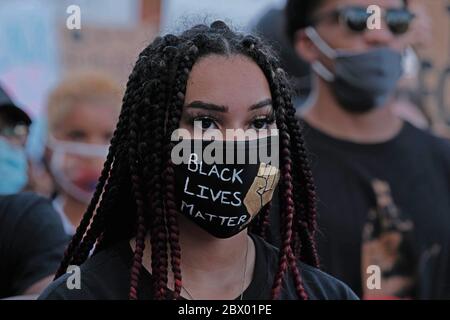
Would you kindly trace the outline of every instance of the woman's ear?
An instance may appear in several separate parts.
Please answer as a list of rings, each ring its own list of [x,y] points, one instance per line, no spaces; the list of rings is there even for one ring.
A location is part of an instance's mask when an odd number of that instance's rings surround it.
[[[294,37],[294,47],[297,54],[305,61],[311,63],[319,59],[319,55],[320,53],[314,44],[309,37],[305,34],[305,28],[297,31]]]

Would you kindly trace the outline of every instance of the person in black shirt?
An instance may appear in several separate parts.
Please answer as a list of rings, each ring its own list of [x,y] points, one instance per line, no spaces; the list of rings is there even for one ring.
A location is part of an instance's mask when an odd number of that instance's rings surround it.
[[[402,72],[402,52],[405,46],[405,37],[414,18],[408,8],[407,1],[395,0],[338,0],[289,0],[286,8],[287,30],[297,52],[312,65],[316,77],[312,103],[303,114],[306,145],[312,156],[312,169],[317,187],[319,236],[318,249],[324,270],[348,284],[361,297],[368,299],[449,299],[450,295],[450,143],[418,129],[397,117],[393,111],[393,94]],[[377,5],[380,10],[380,28],[368,28],[374,15],[369,5]]]
[[[69,240],[64,231],[57,214],[52,207],[49,201],[32,193],[24,193],[5,196],[0,196],[0,298],[35,298],[51,281],[63,256],[64,249]]]
[[[315,221],[315,201],[314,190],[301,135],[287,87],[286,77],[269,49],[258,38],[235,33],[224,22],[216,21],[209,26],[198,25],[177,36],[171,34],[155,39],[140,55],[128,82],[121,113],[102,175],[93,198],[75,234],[58,271],[56,281],[42,294],[41,299],[323,299],[353,299],[357,298],[346,285],[318,270],[314,239]],[[263,240],[269,223],[270,203],[275,190],[279,191],[280,235],[283,244],[279,251]],[[69,266],[82,264],[78,273],[73,266],[67,274]],[[244,161],[235,161],[242,153]],[[293,161],[303,166],[293,168]],[[93,255],[87,259],[94,245]],[[220,154],[227,156],[225,163]]]
[[[132,265],[133,255],[129,242],[125,241],[118,244],[99,253],[95,259],[90,259],[80,268],[80,290],[75,289],[69,290],[65,289],[70,281],[70,273],[64,275],[51,284],[47,290],[41,295],[39,299],[64,300],[91,299],[114,300],[127,300],[130,281],[130,275],[129,271]],[[243,300],[265,300],[270,299],[270,293],[273,280],[277,270],[278,250],[261,238],[250,233],[249,234],[255,245],[255,268],[253,278],[243,294]],[[308,299],[355,299],[354,293],[340,281],[306,264],[300,262],[299,266],[304,284],[305,291],[309,294]],[[151,274],[144,268],[138,283],[140,288],[139,299],[153,299],[153,282]],[[297,298],[294,281],[290,278],[284,278],[283,283],[284,290],[280,294],[280,299],[292,300]],[[149,258],[144,255],[144,259]]]
[[[393,245],[396,264],[386,267],[394,275],[400,275],[415,281],[392,277],[396,282],[402,281],[404,289],[414,287],[416,299],[450,299],[450,213],[450,143],[421,130],[405,122],[399,134],[388,141],[370,144],[362,144],[334,138],[306,124],[305,137],[312,155],[313,173],[317,187],[320,234],[318,238],[318,249],[324,269],[350,285],[354,291],[361,295],[364,291],[363,286],[366,282],[368,265],[377,265],[380,256],[389,261],[389,256],[382,255]],[[383,294],[383,298],[402,296],[402,291]],[[387,288],[390,280],[388,276],[384,281]],[[402,256],[406,261],[402,263]]]

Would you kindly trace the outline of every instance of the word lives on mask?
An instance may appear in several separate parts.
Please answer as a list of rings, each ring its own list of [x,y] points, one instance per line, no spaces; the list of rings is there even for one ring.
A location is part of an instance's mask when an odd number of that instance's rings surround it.
[[[257,152],[262,145],[269,150],[272,145],[278,154],[278,143],[271,143],[271,138],[262,138],[251,141],[222,141],[224,156],[232,149],[236,153],[246,154],[245,161],[229,161],[208,163],[202,160],[201,154],[212,141],[202,141],[200,150],[188,153],[185,162],[175,165],[176,191],[177,202],[183,215],[216,238],[228,238],[242,231],[271,199],[279,179],[278,161],[273,161],[274,165],[260,161],[262,157],[258,156],[249,162],[252,152]],[[186,142],[194,144],[194,139]]]

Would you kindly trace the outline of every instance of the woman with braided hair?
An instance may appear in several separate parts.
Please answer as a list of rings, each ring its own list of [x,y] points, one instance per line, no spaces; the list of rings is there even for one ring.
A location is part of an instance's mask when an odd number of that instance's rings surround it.
[[[315,202],[314,187],[299,126],[295,119],[285,75],[271,51],[258,38],[233,32],[224,22],[216,21],[209,26],[198,25],[180,34],[158,37],[141,53],[129,78],[119,120],[95,194],[67,250],[55,280],[42,295],[40,299],[355,299],[354,294],[346,285],[319,270],[314,240],[315,224]],[[173,140],[174,132],[194,133],[194,139],[181,139],[188,145],[200,141],[200,150],[205,154],[211,141],[232,146],[239,146],[246,152],[253,150],[247,141],[211,140],[205,144],[196,133],[225,132],[230,129],[259,131],[277,129],[280,142],[271,144],[269,136],[258,138],[258,146],[275,146],[280,161],[264,162],[260,159],[252,164],[208,163],[197,159],[197,153],[190,153],[188,161],[179,163],[174,160],[174,151],[179,145]],[[264,241],[274,189],[279,203],[280,250]],[[81,265],[81,290],[68,290],[66,281],[70,275],[65,272],[70,265]],[[88,256],[94,246],[94,254]]]

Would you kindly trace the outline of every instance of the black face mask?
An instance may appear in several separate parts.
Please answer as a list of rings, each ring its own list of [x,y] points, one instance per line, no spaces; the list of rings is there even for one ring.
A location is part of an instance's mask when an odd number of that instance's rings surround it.
[[[176,194],[177,204],[182,214],[210,234],[218,238],[228,238],[242,231],[261,210],[271,200],[279,179],[278,158],[278,143],[277,139],[264,138],[248,141],[217,141],[185,140],[181,143],[190,147],[191,152],[183,153],[184,161],[180,164],[175,164]],[[213,156],[217,156],[212,163],[205,157],[205,153],[211,150],[213,143],[216,147]],[[233,159],[232,164],[225,160]],[[271,153],[272,148],[276,154]],[[223,157],[219,157],[221,153]]]

